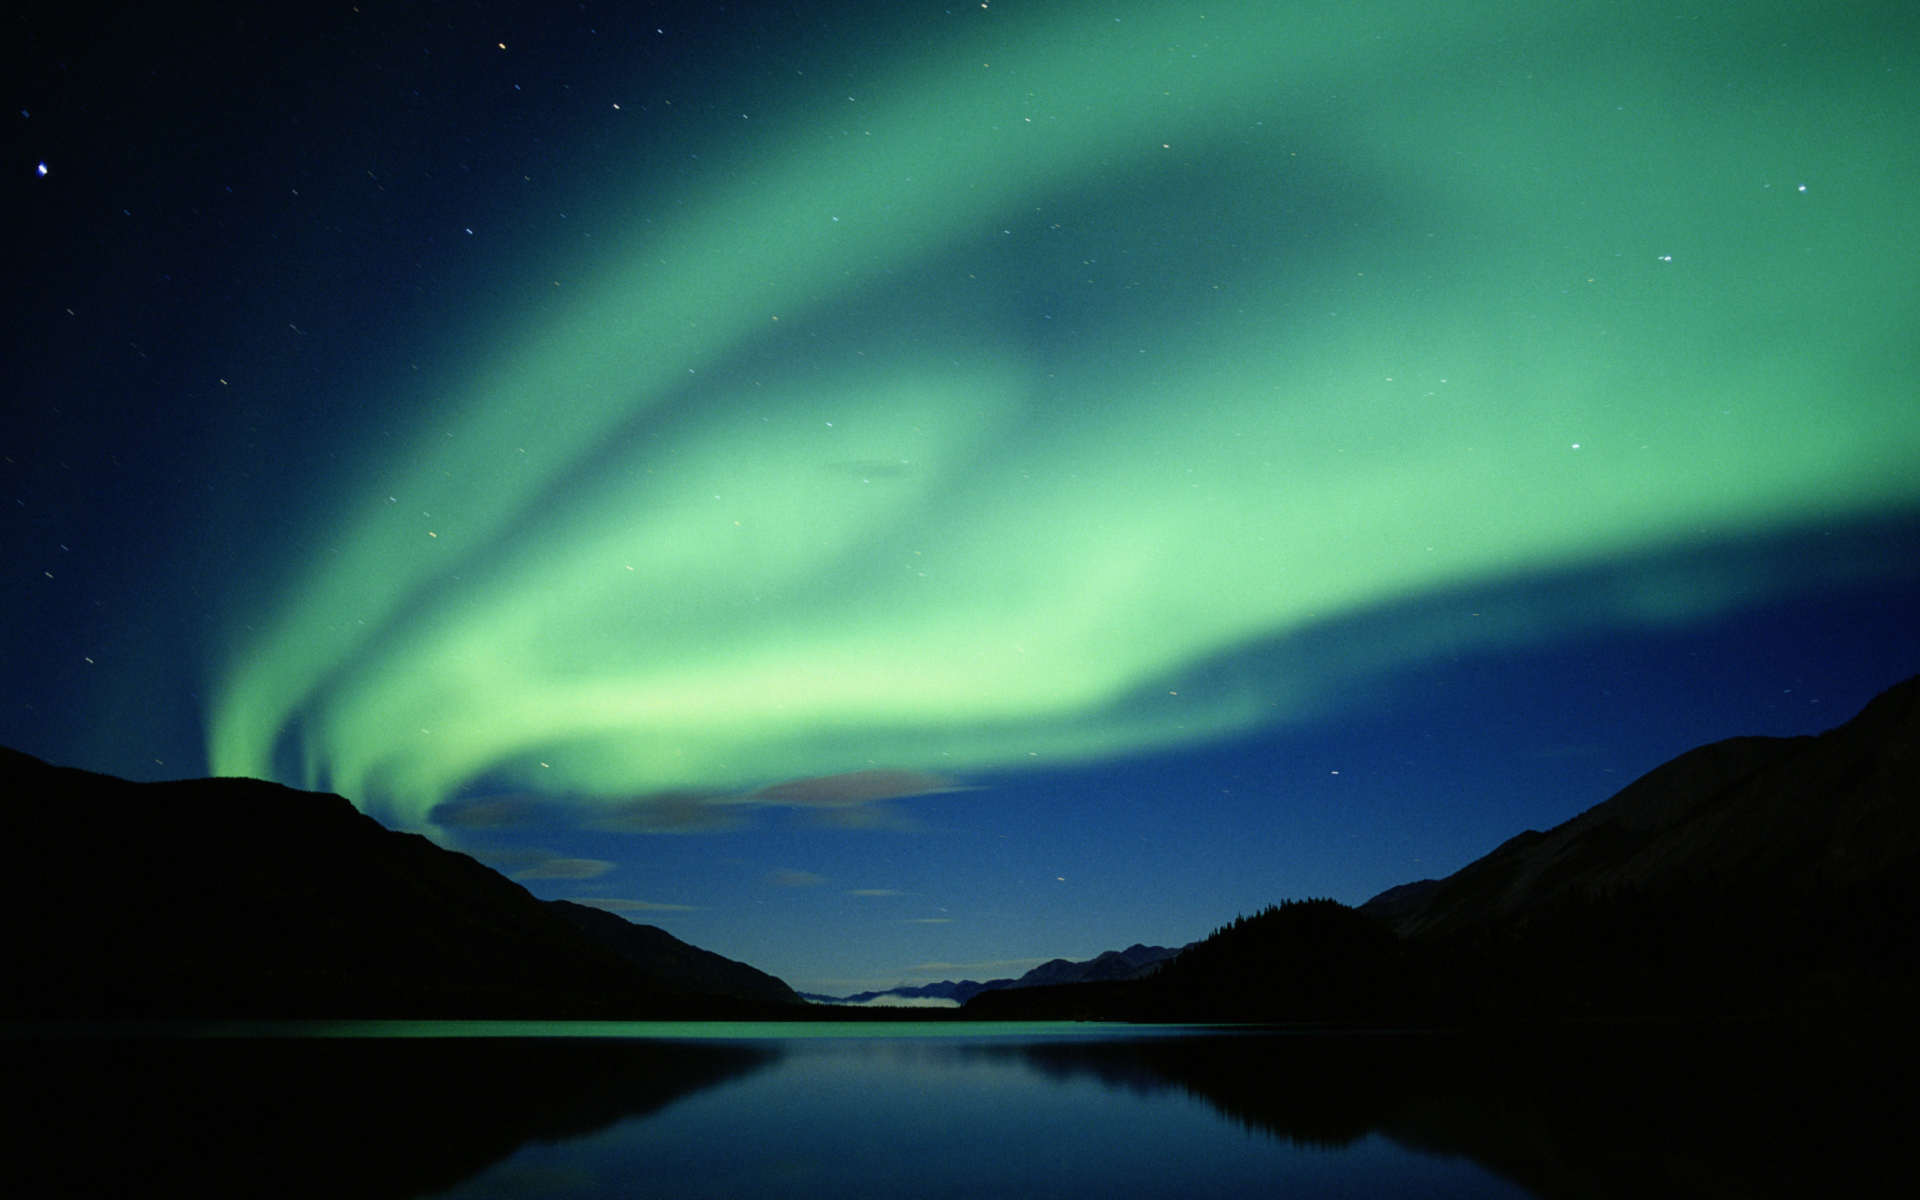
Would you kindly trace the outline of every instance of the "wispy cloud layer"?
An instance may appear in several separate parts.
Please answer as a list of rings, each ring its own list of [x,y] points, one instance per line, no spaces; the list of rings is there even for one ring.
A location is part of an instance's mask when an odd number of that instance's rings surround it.
[[[553,857],[534,866],[514,873],[513,877],[517,879],[585,879],[596,878],[612,870],[617,864],[610,861],[597,859]]]
[[[827,877],[811,872],[794,869],[782,869],[769,872],[766,877],[767,882],[779,887],[800,888],[814,887],[827,882]]]
[[[947,776],[919,771],[873,769],[854,772],[790,780],[749,793],[746,799],[772,804],[811,807],[843,807],[890,799],[967,790],[967,785]]]
[[[856,772],[793,779],[740,793],[681,789],[641,795],[597,806],[586,827],[605,831],[649,834],[726,832],[746,827],[756,812],[769,809],[792,809],[804,814],[807,823],[823,827],[917,832],[918,822],[885,801],[971,790],[971,786],[949,776],[925,772],[872,768]],[[437,813],[454,806],[441,805]]]
[[[658,913],[699,911],[695,906],[655,902],[623,898],[601,897],[573,897],[574,902],[612,912],[639,912]]]

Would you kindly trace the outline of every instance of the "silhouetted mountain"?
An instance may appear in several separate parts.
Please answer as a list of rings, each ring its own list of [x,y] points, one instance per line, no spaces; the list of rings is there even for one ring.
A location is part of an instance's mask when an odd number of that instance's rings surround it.
[[[1390,926],[1398,919],[1421,908],[1433,890],[1439,886],[1440,880],[1423,879],[1390,888],[1374,897],[1361,906],[1362,911]]]
[[[1377,921],[1333,900],[1289,901],[1235,921],[1186,948],[1150,976],[1060,984],[982,994],[966,1005],[967,1014],[984,1018],[1170,1021],[1366,1023],[1387,1017],[1400,990],[1398,940]]]
[[[1149,947],[1137,943],[1122,951],[1107,951],[1091,960],[1072,962],[1062,959],[1051,960],[1029,971],[1012,985],[1016,987],[1034,987],[1069,983],[1113,981],[1143,978],[1156,972],[1182,951],[1158,946]]]
[[[1136,944],[1122,951],[1107,951],[1093,959],[1078,962],[1062,959],[1049,960],[1016,979],[1006,978],[980,982],[970,980],[950,981],[858,993],[844,998],[806,994],[809,1001],[855,1005],[926,998],[949,999],[962,1005],[984,992],[1075,983],[1137,979],[1152,974],[1181,951],[1157,946]]]
[[[1545,833],[1525,831],[1437,884],[1404,885],[1363,905],[1416,948],[1428,998],[1460,1016],[1701,1013],[1912,1004],[1920,990],[1920,723],[1919,677],[1887,690],[1845,724],[1814,737],[1741,737],[1701,747],[1658,767],[1600,805]]]
[[[440,848],[424,837],[388,831],[342,798],[242,778],[142,784],[47,764],[0,748],[0,807],[10,862],[0,881],[0,943],[7,947],[7,981],[0,1016],[627,1017],[713,1015],[745,1009],[736,975],[718,983],[712,962],[660,952],[639,961],[610,951],[518,885],[464,855]]]
[[[1426,891],[1411,908],[1400,903],[1417,884],[1391,889],[1363,905],[1407,937],[1432,938],[1486,920],[1506,918],[1581,896],[1681,886],[1711,891],[1762,882],[1798,891],[1857,887],[1904,871],[1909,879],[1920,852],[1920,678],[1884,692],[1852,720],[1822,735],[1792,738],[1740,737],[1700,747],[1656,768],[1608,800],[1545,834],[1527,830]]]
[[[1160,1019],[1187,1019],[1204,1012],[1209,1020],[1365,1023],[1388,1016],[1388,1002],[1399,986],[1399,950],[1395,936],[1379,922],[1331,899],[1286,902],[1238,920],[1190,947],[1144,987],[1150,1013]]]
[[[1213,1021],[1478,1023],[1551,1018],[1861,1012],[1911,1013],[1920,1008],[1920,705],[1920,677],[1883,692],[1852,720],[1817,737],[1736,738],[1696,749],[1650,772],[1607,801],[1548,832],[1525,831],[1450,877],[1399,885],[1356,910],[1328,901],[1290,903],[1238,921],[1192,947],[1151,980],[982,993],[966,1005],[968,1016],[993,1017]]]
[[[674,980],[683,989],[770,1003],[795,1004],[804,1002],[794,990],[778,978],[743,963],[691,945],[654,926],[637,924],[604,910],[563,900],[545,902],[574,928],[657,978]]]

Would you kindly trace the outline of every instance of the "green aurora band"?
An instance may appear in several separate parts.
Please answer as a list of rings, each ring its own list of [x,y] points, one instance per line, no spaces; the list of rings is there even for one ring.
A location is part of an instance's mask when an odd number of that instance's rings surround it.
[[[1920,113],[1899,6],[1793,4],[1272,3],[984,15],[967,36],[880,67],[862,89],[799,93],[678,190],[591,279],[528,315],[417,425],[410,448],[342,486],[341,525],[218,672],[209,757],[217,773],[274,777],[296,756],[306,777],[410,827],[465,787],[530,788],[590,806],[661,794],[724,796],[790,778],[882,767],[960,773],[1114,756],[1284,720],[1326,688],[1326,671],[1277,656],[1188,688],[1182,675],[1355,614],[1749,537],[1870,518],[1920,502],[1913,300],[1920,275]],[[1685,580],[1597,597],[1580,622],[1672,620],[1727,602],[1730,590]],[[1355,648],[1342,670],[1383,668],[1423,650],[1413,634]]]

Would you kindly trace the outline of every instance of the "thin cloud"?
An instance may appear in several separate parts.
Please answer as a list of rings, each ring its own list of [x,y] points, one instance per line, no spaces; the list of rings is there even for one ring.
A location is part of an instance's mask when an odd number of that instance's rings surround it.
[[[816,886],[827,882],[827,877],[808,871],[788,869],[770,871],[766,876],[767,882],[777,886],[798,888]]]
[[[1016,978],[1048,959],[1024,958],[971,963],[930,962],[882,976],[855,978],[827,978],[808,980],[805,991],[831,995],[846,995],[866,991],[883,991],[902,986],[915,986],[913,979],[935,982],[942,980]]]
[[[975,977],[984,978],[1006,976],[1017,976],[1051,959],[1033,958],[1010,959],[968,963],[936,961],[923,963],[907,969],[910,973],[918,975],[931,975],[939,978],[958,977]]]
[[[574,902],[612,912],[674,912],[699,911],[695,906],[655,902],[622,898],[586,897],[575,897]]]
[[[517,879],[586,879],[595,878],[612,870],[617,865],[611,861],[581,858],[556,857],[549,858],[535,866],[516,872],[513,877]]]
[[[805,824],[815,827],[849,830],[881,830],[906,833],[922,832],[921,824],[889,804],[875,801],[833,806],[809,806],[801,810]]]
[[[468,830],[486,830],[512,828],[532,823],[548,805],[533,793],[512,793],[450,801],[435,806],[428,814],[428,820],[442,828]]]
[[[738,810],[739,798],[718,793],[691,791],[669,791],[634,797],[603,810],[586,823],[588,828],[624,833],[699,833],[724,832],[740,828],[744,823]]]
[[[519,870],[537,866],[559,856],[551,851],[532,846],[476,846],[462,845],[464,852],[503,873],[511,874]]]
[[[842,807],[898,798],[970,790],[968,786],[946,776],[926,772],[886,769],[871,769],[847,773],[792,780],[750,792],[743,798],[759,802],[797,807]]]
[[[677,789],[602,803],[583,827],[605,831],[648,834],[726,832],[744,827],[754,809],[787,808],[804,813],[807,823],[828,828],[917,832],[921,827],[903,812],[884,803],[890,800],[973,789],[948,776],[926,772],[890,769],[868,770],[790,780],[741,794]]]
[[[846,895],[862,897],[884,897],[906,895],[902,891],[895,889],[885,889],[851,889],[846,892]]]

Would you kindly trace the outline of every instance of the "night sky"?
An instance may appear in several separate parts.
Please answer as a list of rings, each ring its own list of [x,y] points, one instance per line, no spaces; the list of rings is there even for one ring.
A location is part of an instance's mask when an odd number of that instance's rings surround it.
[[[428,833],[551,896],[598,904],[821,992],[1006,974],[1141,942],[1177,945],[1281,898],[1364,899],[1396,883],[1448,873],[1519,831],[1562,822],[1692,745],[1734,735],[1819,732],[1920,667],[1920,23],[1911,3],[1420,2],[580,4],[11,5],[0,38],[6,105],[0,431],[0,742],[56,762],[141,779],[247,774],[344,794],[390,827]]]

